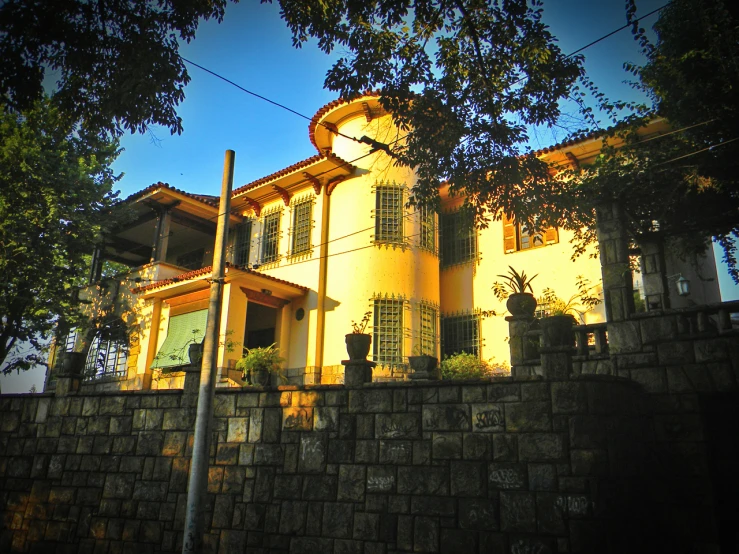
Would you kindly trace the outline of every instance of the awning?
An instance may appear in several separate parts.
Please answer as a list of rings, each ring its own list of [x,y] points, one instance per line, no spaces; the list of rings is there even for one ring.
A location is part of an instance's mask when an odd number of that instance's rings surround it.
[[[160,368],[166,368],[190,365],[188,353],[189,345],[195,343],[201,343],[205,333],[208,309],[201,310],[170,317],[168,329],[166,338],[150,366],[151,369]]]

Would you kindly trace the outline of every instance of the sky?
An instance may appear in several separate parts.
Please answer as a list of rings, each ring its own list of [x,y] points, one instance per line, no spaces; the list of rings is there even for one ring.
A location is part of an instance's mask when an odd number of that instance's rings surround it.
[[[322,87],[326,72],[341,52],[326,55],[310,42],[299,49],[293,48],[290,32],[279,16],[279,6],[244,0],[238,4],[228,4],[223,22],[210,21],[200,24],[195,40],[181,47],[181,55],[255,92],[306,116],[301,117],[254,97],[195,67],[187,67],[192,80],[185,90],[186,97],[177,111],[183,121],[184,133],[172,136],[166,128],[152,128],[150,134],[124,136],[121,141],[122,152],[114,165],[115,171],[124,174],[118,184],[122,198],[160,181],[191,193],[219,195],[225,149],[236,151],[234,189],[318,153],[308,139],[308,121],[319,108],[336,98],[337,94]],[[625,24],[624,0],[544,0],[544,18],[565,53],[573,52]],[[621,68],[626,61],[639,63],[642,59],[628,28],[583,51],[586,69],[591,79],[612,99],[637,100],[638,96],[625,82],[630,76]],[[27,392],[33,384],[42,390],[44,369],[37,369],[23,374],[0,377],[2,393]],[[667,0],[637,0],[638,15],[644,15],[664,5]],[[739,290],[724,274],[721,283],[724,300],[739,299]],[[540,132],[532,138],[531,146],[537,149],[555,144],[557,138]],[[656,20],[656,14],[644,20],[642,25],[649,28]]]

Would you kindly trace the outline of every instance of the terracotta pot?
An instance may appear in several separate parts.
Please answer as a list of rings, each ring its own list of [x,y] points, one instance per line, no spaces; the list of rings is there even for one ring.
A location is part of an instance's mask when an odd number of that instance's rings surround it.
[[[193,343],[188,346],[188,354],[190,365],[195,366],[199,366],[202,359],[203,347],[202,343]]]
[[[350,360],[365,360],[369,352],[371,343],[372,336],[368,334],[351,333],[346,335],[345,340],[348,354]]]
[[[543,337],[543,345],[551,347],[575,347],[575,337],[572,328],[576,320],[570,315],[565,314],[546,317],[540,320],[540,326]]]
[[[269,386],[270,382],[270,372],[265,369],[256,369],[251,371],[250,376],[252,385],[260,386],[264,387]]]
[[[507,309],[513,316],[520,317],[533,317],[538,303],[532,293],[514,293],[509,296],[506,305]]]
[[[421,355],[417,356],[408,356],[410,368],[414,371],[408,376],[412,379],[420,379],[439,380],[441,377],[440,372],[440,368],[437,367],[438,362],[438,358],[428,355]]]

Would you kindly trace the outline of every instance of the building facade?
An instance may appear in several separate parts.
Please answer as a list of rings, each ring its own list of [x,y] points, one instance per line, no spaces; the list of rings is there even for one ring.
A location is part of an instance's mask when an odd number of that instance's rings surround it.
[[[442,358],[457,352],[468,352],[494,363],[508,362],[506,306],[493,295],[492,286],[510,267],[536,276],[533,289],[538,296],[547,287],[565,300],[578,292],[578,278],[589,280],[592,294],[600,293],[601,267],[595,249],[572,261],[571,233],[557,228],[533,234],[507,216],[481,231],[474,228],[459,209],[463,199],[450,197],[443,186],[440,214],[405,206],[415,178],[412,169],[398,166],[377,143],[390,144],[404,139],[375,96],[368,95],[349,102],[337,100],[320,109],[309,124],[309,137],[318,154],[232,191],[228,261],[223,297],[218,365],[223,386],[242,384],[235,365],[244,347],[276,345],[284,359],[287,377],[292,384],[343,383],[344,335],[368,312],[375,380],[403,380],[408,376],[408,355],[427,354]],[[217,197],[189,194],[159,182],[131,196],[126,202],[134,214],[130,222],[99,248],[94,260],[110,259],[131,266],[129,274],[101,282],[93,271],[90,287],[81,294],[96,306],[115,310],[131,323],[132,345],[126,350],[110,341],[93,340],[86,362],[88,376],[102,388],[181,388],[188,345],[200,343],[205,326],[218,203]],[[662,273],[691,275],[696,283],[691,303],[719,302],[715,265],[710,254],[695,271],[663,259]],[[591,137],[540,153],[556,164],[587,163],[597,155],[601,139]],[[597,307],[583,315],[583,324],[604,321],[604,309]],[[675,308],[687,301],[665,291]],[[56,351],[75,347],[74,335]],[[648,132],[663,132],[659,124]]]

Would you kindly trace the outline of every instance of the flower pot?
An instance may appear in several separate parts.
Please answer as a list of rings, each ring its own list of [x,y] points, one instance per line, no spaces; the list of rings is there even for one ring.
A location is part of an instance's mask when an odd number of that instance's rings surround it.
[[[507,309],[513,316],[520,317],[533,317],[538,303],[532,293],[514,293],[509,296],[506,305]]]
[[[347,350],[350,360],[365,360],[369,352],[371,343],[372,336],[368,334],[350,333],[345,338]]]
[[[540,320],[540,326],[543,337],[543,345],[546,347],[570,347],[574,348],[575,342],[575,337],[572,328],[575,322],[574,318],[570,315],[565,314],[546,317]]]
[[[203,351],[203,347],[202,343],[193,343],[188,346],[188,355],[190,362],[190,366],[199,366],[201,362],[202,358]]]
[[[414,371],[408,376],[412,379],[420,379],[439,380],[441,377],[440,370],[437,366],[438,362],[438,358],[428,355],[421,355],[417,356],[408,356],[410,368]]]
[[[250,375],[251,379],[251,384],[264,387],[269,386],[270,382],[270,372],[266,369],[256,369],[251,371]]]

